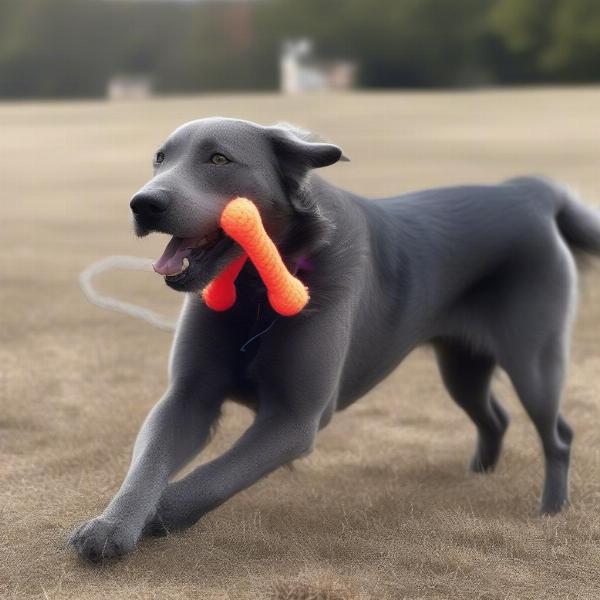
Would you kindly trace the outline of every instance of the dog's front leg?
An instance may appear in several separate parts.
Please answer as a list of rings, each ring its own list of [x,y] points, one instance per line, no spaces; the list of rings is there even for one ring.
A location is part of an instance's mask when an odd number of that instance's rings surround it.
[[[168,392],[152,410],[138,434],[131,464],[122,486],[102,514],[79,527],[71,537],[70,542],[81,556],[96,561],[128,553],[136,546],[146,521],[155,513],[158,501],[167,485],[169,477],[178,470],[195,454],[199,451],[209,437],[211,426],[218,414],[218,405],[196,407],[193,399],[180,397],[172,392]]]
[[[279,467],[311,451],[318,426],[318,417],[302,418],[289,414],[273,412],[269,414],[258,414],[256,420],[231,449],[216,459],[200,467],[183,479],[170,484],[162,498],[155,518],[147,524],[146,533],[153,535],[160,535],[190,526],[206,513],[224,502],[229,498]]]
[[[157,504],[171,476],[199,452],[209,439],[211,428],[218,416],[230,377],[229,366],[229,350],[216,342],[226,334],[218,329],[219,322],[213,318],[210,323],[206,311],[194,314],[189,311],[184,317],[174,344],[171,369],[171,382],[166,393],[148,415],[137,437],[129,470],[120,489],[102,514],[79,527],[71,536],[70,542],[79,555],[94,561],[110,558],[132,551],[139,539],[145,524],[155,513]],[[198,328],[208,331],[206,346],[199,339]]]
[[[273,329],[263,341],[258,359],[259,401],[259,412],[254,422],[232,448],[216,459],[199,467],[185,478],[169,485],[162,497],[155,518],[147,524],[146,532],[152,535],[159,535],[190,526],[206,513],[277,468],[309,452],[312,448],[323,414],[335,400],[348,337],[348,329],[341,310],[336,310],[332,316],[322,313],[316,318],[283,323]],[[327,340],[330,345],[323,344],[321,340]]]

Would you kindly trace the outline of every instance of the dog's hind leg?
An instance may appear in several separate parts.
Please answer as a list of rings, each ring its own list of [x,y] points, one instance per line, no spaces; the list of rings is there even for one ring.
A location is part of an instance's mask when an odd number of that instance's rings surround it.
[[[470,469],[475,472],[484,472],[493,470],[499,458],[503,437],[509,423],[509,417],[491,392],[491,380],[496,364],[493,358],[481,353],[477,353],[461,342],[443,339],[434,343],[438,364],[444,385],[453,399],[468,415],[477,427],[478,437],[476,449],[470,463]]]
[[[573,434],[571,428],[559,412],[559,404],[563,387],[566,356],[565,344],[561,336],[552,335],[533,357],[523,361],[518,352],[511,354],[504,366],[526,411],[534,423],[542,443],[545,460],[545,481],[540,510],[542,514],[556,514],[568,501],[568,492],[570,451]]]
[[[559,411],[569,353],[570,334],[576,300],[577,274],[572,256],[562,239],[555,232],[549,237],[542,230],[540,235],[532,238],[533,244],[526,247],[528,254],[522,261],[511,286],[506,286],[505,293],[490,320],[499,365],[507,372],[518,396],[536,428],[541,440],[545,459],[545,480],[540,509],[542,514],[555,514],[568,502],[570,451],[573,433]]]

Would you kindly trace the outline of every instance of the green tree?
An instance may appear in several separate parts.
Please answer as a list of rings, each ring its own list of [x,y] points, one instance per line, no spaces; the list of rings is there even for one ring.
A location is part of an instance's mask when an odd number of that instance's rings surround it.
[[[592,0],[263,0],[259,2],[229,2],[185,3],[168,1],[128,2],[109,0],[0,0],[0,97],[26,97],[103,96],[109,77],[119,73],[145,73],[153,77],[158,91],[179,92],[276,88],[278,80],[278,56],[283,40],[305,36],[314,40],[319,57],[353,59],[359,67],[359,85],[366,87],[426,87],[497,83],[596,81],[600,78],[600,1]]]
[[[600,3],[596,0],[562,0],[555,9],[551,25],[551,40],[540,57],[541,64],[544,71],[552,74],[554,78],[566,81],[600,81]]]

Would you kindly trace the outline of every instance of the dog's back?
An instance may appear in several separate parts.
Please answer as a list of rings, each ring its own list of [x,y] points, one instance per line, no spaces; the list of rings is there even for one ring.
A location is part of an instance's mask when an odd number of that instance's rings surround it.
[[[538,253],[543,261],[549,245],[555,245],[557,231],[573,253],[579,255],[583,253],[600,254],[600,213],[580,203],[574,193],[567,188],[550,180],[536,177],[523,177],[495,185],[458,186],[420,191],[373,202],[373,208],[366,208],[377,231],[371,236],[378,255],[388,255],[381,263],[388,270],[383,274],[387,282],[402,286],[408,277],[414,276],[415,305],[428,312],[453,301],[479,280],[511,260],[518,261],[524,258],[531,262]],[[384,234],[383,229],[394,229],[394,234]],[[389,254],[390,243],[396,246]]]

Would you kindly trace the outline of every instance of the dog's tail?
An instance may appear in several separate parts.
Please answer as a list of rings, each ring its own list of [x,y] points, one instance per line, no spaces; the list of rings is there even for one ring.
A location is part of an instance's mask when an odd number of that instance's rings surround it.
[[[590,254],[600,256],[600,209],[582,204],[575,192],[566,187],[556,185],[560,198],[556,220],[557,225],[562,236],[573,251],[579,254]]]
[[[535,176],[513,178],[507,183],[516,184],[527,192],[530,197],[541,199],[544,205],[554,220],[561,236],[582,267],[587,264],[586,257],[592,255],[600,257],[600,206],[590,206],[583,203],[576,192],[570,187],[545,177]]]

